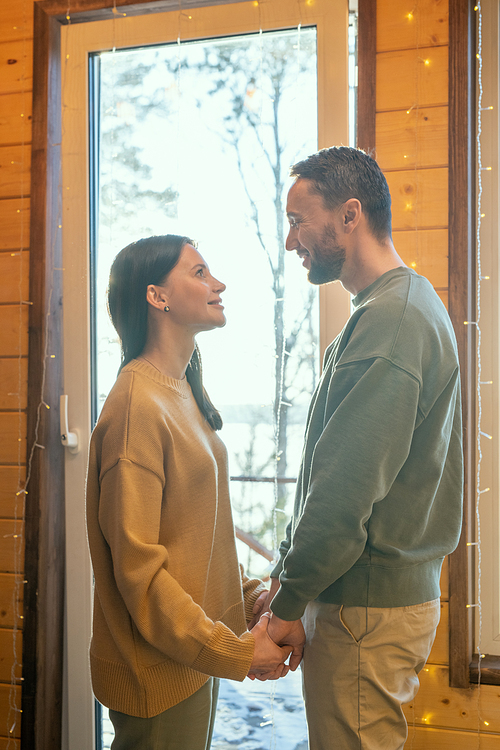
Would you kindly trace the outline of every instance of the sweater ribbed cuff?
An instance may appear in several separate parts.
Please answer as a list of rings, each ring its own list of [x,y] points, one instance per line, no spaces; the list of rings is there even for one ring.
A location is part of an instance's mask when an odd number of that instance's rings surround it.
[[[222,622],[217,622],[211,637],[202,649],[196,659],[191,666],[194,670],[217,677],[242,681],[247,675],[253,658],[254,648],[254,636],[247,632],[242,634],[239,638],[227,627]]]

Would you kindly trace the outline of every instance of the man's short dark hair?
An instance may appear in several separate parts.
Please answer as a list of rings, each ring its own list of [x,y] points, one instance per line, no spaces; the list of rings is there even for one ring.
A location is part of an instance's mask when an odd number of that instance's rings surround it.
[[[292,166],[290,173],[292,177],[310,180],[314,191],[322,197],[326,208],[335,209],[351,198],[356,198],[360,201],[370,229],[375,238],[381,241],[391,236],[391,198],[387,182],[377,162],[362,150],[349,147],[332,147],[323,149]]]

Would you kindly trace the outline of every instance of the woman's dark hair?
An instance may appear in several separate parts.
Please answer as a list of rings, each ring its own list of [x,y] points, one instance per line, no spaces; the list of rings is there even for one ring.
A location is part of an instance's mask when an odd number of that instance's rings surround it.
[[[139,356],[146,345],[148,328],[148,304],[146,296],[148,285],[161,285],[177,263],[183,248],[186,244],[196,245],[193,241],[187,237],[169,234],[144,238],[130,244],[118,253],[111,267],[108,291],[108,310],[114,326],[120,338],[122,353],[121,369],[133,359]],[[210,400],[203,386],[201,360],[197,346],[194,351],[186,372],[186,376],[201,412],[214,430],[219,430],[222,426],[221,416]]]

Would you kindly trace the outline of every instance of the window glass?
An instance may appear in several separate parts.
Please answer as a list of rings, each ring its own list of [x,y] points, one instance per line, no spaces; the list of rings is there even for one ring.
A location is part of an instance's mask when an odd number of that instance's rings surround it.
[[[213,274],[228,286],[223,296],[228,321],[225,329],[198,336],[203,359],[205,386],[225,421],[221,436],[229,451],[232,500],[240,557],[248,573],[268,577],[271,560],[290,513],[308,405],[319,371],[317,289],[307,284],[298,256],[285,253],[286,217],[284,212],[290,164],[317,150],[316,28],[302,28],[204,41],[100,53],[92,61],[94,179],[95,195],[93,260],[95,284],[94,399],[97,415],[115,379],[120,360],[119,343],[106,311],[106,290],[111,262],[118,251],[133,240],[154,234],[178,233],[195,239]],[[288,677],[283,695],[277,694],[273,703],[276,716],[283,711],[283,721],[266,719],[269,708],[269,685],[247,681],[242,685],[224,682],[213,748],[237,741],[243,749],[269,745],[273,734],[278,747],[295,749],[306,738],[299,675]],[[113,733],[104,711],[102,736],[103,746],[108,747]]]

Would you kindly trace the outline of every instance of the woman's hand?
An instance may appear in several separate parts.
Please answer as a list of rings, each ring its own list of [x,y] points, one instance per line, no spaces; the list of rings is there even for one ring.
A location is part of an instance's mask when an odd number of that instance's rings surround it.
[[[271,585],[270,590],[266,590],[261,593],[254,604],[252,612],[253,611],[254,616],[248,625],[248,629],[251,630],[257,623],[262,615],[270,611],[270,605],[273,599],[280,587],[279,579],[273,578],[271,581]]]
[[[268,634],[269,616],[265,614],[251,631],[254,636],[255,641],[254,654],[250,669],[248,676],[252,679],[261,675],[266,675],[266,679],[277,679],[287,674],[288,668],[285,663],[292,651],[291,647],[287,645],[280,647],[275,644]]]

